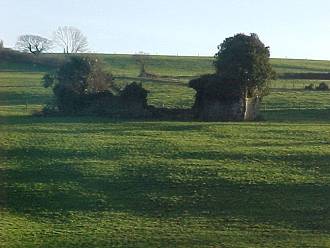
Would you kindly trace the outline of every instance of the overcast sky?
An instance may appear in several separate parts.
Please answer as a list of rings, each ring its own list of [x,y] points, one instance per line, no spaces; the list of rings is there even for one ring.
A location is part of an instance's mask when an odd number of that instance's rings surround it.
[[[317,59],[330,59],[330,0],[202,0],[41,0],[0,0],[0,39],[4,40],[6,46],[13,47],[18,36],[22,34],[36,34],[50,38],[57,27],[66,25],[78,27],[88,38],[90,50],[94,52],[113,53],[131,53],[142,51],[154,54],[205,55],[215,55],[218,45],[227,37],[239,33],[257,33],[262,41],[271,48],[272,57],[304,58]]]

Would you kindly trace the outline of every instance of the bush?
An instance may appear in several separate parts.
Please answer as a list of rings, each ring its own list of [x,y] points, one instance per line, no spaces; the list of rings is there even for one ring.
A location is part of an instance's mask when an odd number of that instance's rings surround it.
[[[321,82],[317,88],[316,86],[316,90],[321,91],[328,91],[329,90],[329,86],[324,82]]]
[[[311,85],[305,86],[305,90],[310,90],[310,91],[314,90],[314,86],[315,88],[314,84],[309,84]]]
[[[320,86],[315,87],[315,85],[313,84],[311,84],[307,86],[305,86],[305,90],[314,91],[312,90],[321,91],[327,91],[329,90],[329,86],[324,82],[322,82],[318,85]]]
[[[143,88],[141,83],[139,84],[135,82],[133,82],[125,87],[120,93],[120,96],[124,102],[136,102],[142,104],[143,106],[147,106],[147,99],[148,91]]]
[[[77,113],[83,111],[88,105],[88,100],[86,103],[86,95],[91,94],[97,94],[97,93],[110,91],[114,88],[114,83],[112,75],[103,71],[98,60],[90,57],[73,56],[64,64],[63,64],[57,72],[53,74],[46,74],[43,78],[43,83],[45,87],[53,87],[53,91],[56,99],[56,106],[61,112],[68,113]]]
[[[103,71],[101,66],[98,60],[88,57],[75,56],[70,58],[68,62],[63,65],[55,74],[46,74],[43,78],[42,84],[46,87],[52,87],[54,92],[55,100],[54,108],[65,114],[77,114],[100,115],[129,117],[137,117],[144,116],[147,108],[147,96],[148,92],[139,84],[134,82],[126,86],[123,90],[119,90],[114,83],[112,75]],[[49,112],[47,108],[45,111]]]
[[[85,108],[83,112],[84,114],[95,115],[103,115],[115,117],[133,118],[140,117],[144,117],[148,115],[147,96],[147,91],[143,88],[141,84],[133,82],[120,91],[118,95],[115,95],[109,91],[96,93],[88,94],[84,96],[84,100]]]

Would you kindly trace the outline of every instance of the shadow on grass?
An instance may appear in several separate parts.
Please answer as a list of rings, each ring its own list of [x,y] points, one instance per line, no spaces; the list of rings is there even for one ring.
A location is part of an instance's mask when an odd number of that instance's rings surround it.
[[[291,122],[289,123],[296,122],[330,122],[330,109],[283,109],[279,110],[270,110],[262,112],[265,121],[270,122]]]
[[[15,124],[41,124],[54,123],[58,124],[81,123],[91,123],[95,124],[100,123],[104,124],[109,123],[114,124],[137,123],[141,123],[141,125],[146,125],[146,123],[159,122],[190,122],[193,120],[165,119],[164,120],[158,119],[131,119],[115,118],[92,116],[54,116],[50,117],[24,116],[0,116],[0,123]],[[297,123],[301,124],[306,123],[330,123],[330,109],[280,109],[278,110],[272,110],[262,111],[262,123],[276,122],[287,123]],[[40,95],[39,100],[35,99],[29,104],[38,104],[45,101],[45,96]],[[227,124],[231,125],[240,124],[243,122],[218,122],[218,124]],[[183,131],[189,129],[192,125],[178,126]],[[247,124],[254,125],[261,122],[251,122]],[[194,123],[204,123],[211,124],[208,122],[200,122],[195,120]],[[20,104],[25,104],[24,99],[20,99]],[[169,127],[169,132],[172,129],[176,129],[177,127]]]
[[[13,151],[1,151],[10,159],[18,160],[18,168],[1,168],[0,173],[4,181],[0,184],[7,197],[2,203],[4,207],[14,212],[24,213],[37,218],[54,218],[58,215],[65,215],[73,211],[87,211],[91,212],[114,211],[127,212],[159,218],[174,218],[179,216],[237,218],[246,219],[253,223],[264,223],[278,225],[289,225],[301,229],[324,231],[330,231],[330,221],[328,217],[330,213],[330,186],[326,185],[300,184],[249,184],[244,182],[238,183],[222,178],[215,167],[188,167],[171,165],[151,164],[136,164],[116,165],[111,172],[103,173],[104,167],[98,171],[88,173],[89,168],[80,166],[72,162],[46,162],[52,159],[40,151],[31,159],[31,151]],[[65,161],[75,156],[73,152],[62,152],[58,151],[57,156]],[[107,159],[106,163],[110,166],[116,156],[109,156],[100,159]],[[195,154],[200,160],[213,154]],[[187,154],[182,153],[180,159],[193,157],[191,153]],[[320,161],[329,161],[329,158],[314,158]],[[218,159],[220,155],[216,155],[210,159]],[[90,156],[89,153],[82,156]]]
[[[101,127],[89,128],[79,129],[78,133],[79,132],[85,133],[89,133],[107,131],[113,130],[114,126],[115,126],[116,131],[131,131],[136,130],[159,131],[186,131],[188,132],[196,130],[201,130],[206,123],[201,122],[182,121],[181,120],[179,124],[177,121],[168,121],[152,120],[148,119],[144,120],[138,119],[131,119],[99,117],[95,116],[60,116],[48,117],[26,116],[0,116],[0,123],[12,125],[27,125],[50,124],[55,127],[59,125],[66,124],[78,124],[76,125],[85,124],[107,124],[114,125],[107,128]],[[61,130],[60,128],[53,130],[41,130],[41,132],[50,133],[56,132],[63,133],[74,133],[78,131],[74,130]],[[211,123],[207,123],[209,125]]]
[[[17,105],[34,104],[43,105],[51,99],[49,95],[41,93],[37,93],[29,92],[28,88],[27,87],[24,91],[20,92],[1,92],[0,90],[0,106],[1,106],[7,105],[5,106],[13,105],[11,106]]]

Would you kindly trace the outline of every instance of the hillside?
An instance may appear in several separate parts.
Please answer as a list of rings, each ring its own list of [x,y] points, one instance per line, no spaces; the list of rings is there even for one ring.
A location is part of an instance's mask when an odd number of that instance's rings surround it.
[[[329,195],[330,175],[329,163],[330,157],[330,92],[303,91],[304,85],[321,82],[314,80],[277,80],[272,83],[272,92],[264,101],[261,109],[264,120],[253,123],[220,123],[120,120],[103,117],[36,117],[31,114],[52,100],[52,91],[42,87],[40,81],[46,69],[26,63],[0,63],[0,248],[32,247],[62,248],[77,247],[274,247],[330,247]],[[191,107],[194,100],[194,91],[187,87],[187,78],[176,81],[141,80],[150,93],[148,99],[150,105],[171,107]],[[154,56],[148,65],[151,72],[172,77],[193,76],[212,71],[211,58]],[[128,55],[102,55],[109,70],[120,76],[118,82],[124,84],[131,81],[123,77],[136,77],[138,68]],[[326,72],[330,62],[272,59],[273,66],[280,72]]]
[[[213,72],[212,57],[191,57],[169,56],[160,56],[152,55],[147,63],[147,70],[160,76],[181,77],[189,77]],[[307,60],[287,59],[279,59],[273,58],[271,62],[275,71],[279,74],[288,73],[305,73],[309,72],[318,73],[325,73],[330,72],[330,61]],[[131,55],[101,54],[92,55],[97,56],[103,59],[106,68],[117,76],[136,76],[139,72],[139,67],[135,62]],[[51,70],[52,68],[46,65],[38,64],[31,62],[9,61],[0,57],[0,71],[42,71]],[[61,59],[63,56],[58,54],[46,54],[45,59],[47,63],[50,58]]]

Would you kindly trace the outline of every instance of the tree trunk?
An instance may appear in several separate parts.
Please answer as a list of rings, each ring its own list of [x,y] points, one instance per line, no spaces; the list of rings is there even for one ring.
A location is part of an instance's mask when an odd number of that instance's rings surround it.
[[[255,121],[257,119],[259,110],[259,102],[260,102],[258,97],[252,97],[250,98],[246,98],[246,107],[244,119],[246,121]]]

